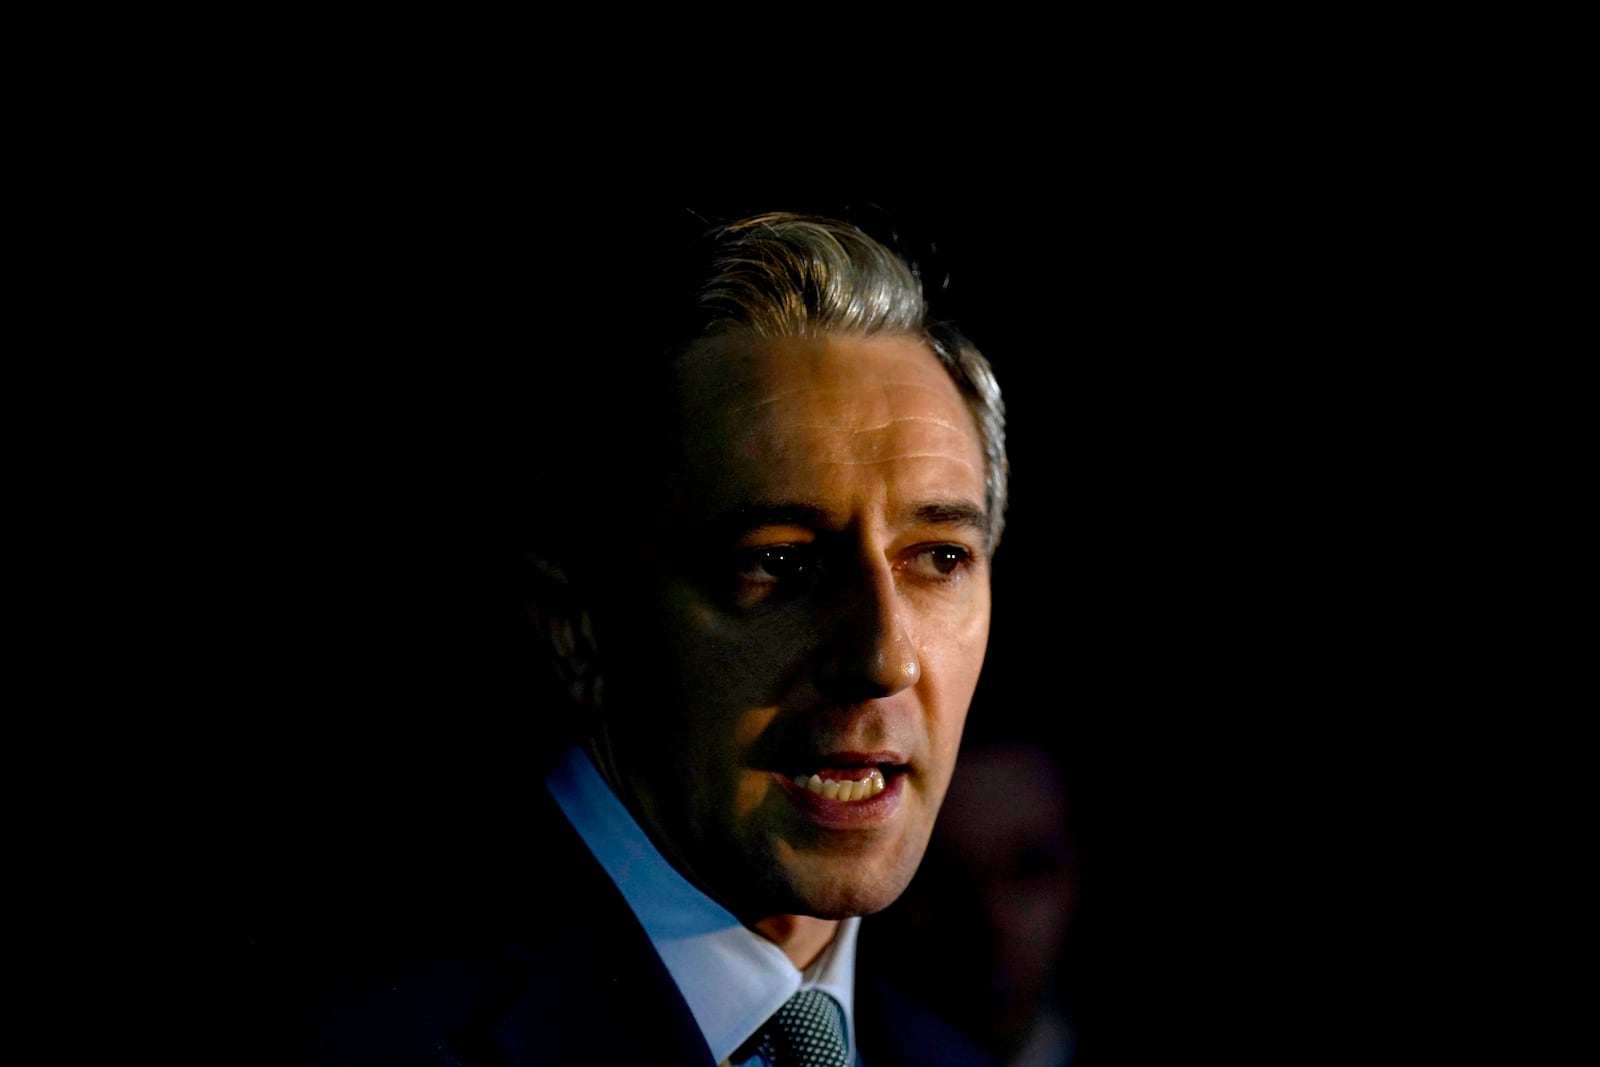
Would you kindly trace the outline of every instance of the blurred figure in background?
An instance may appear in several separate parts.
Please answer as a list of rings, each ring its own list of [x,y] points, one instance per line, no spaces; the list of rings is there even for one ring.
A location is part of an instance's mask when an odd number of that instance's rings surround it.
[[[878,955],[900,961],[895,973],[916,987],[912,991],[986,1047],[1005,1067],[1066,1067],[1073,1062],[1075,1030],[1068,942],[1078,895],[1077,857],[1063,765],[1052,748],[1041,740],[973,737],[963,751],[923,866],[904,896],[881,916],[875,934],[889,951]]]

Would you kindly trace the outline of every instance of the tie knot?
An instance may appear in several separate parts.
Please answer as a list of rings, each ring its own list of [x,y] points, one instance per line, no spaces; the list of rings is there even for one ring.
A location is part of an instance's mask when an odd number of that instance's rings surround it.
[[[765,1031],[762,1047],[766,1057],[775,1067],[848,1067],[849,1063],[842,1008],[834,998],[818,990],[801,990],[788,1000],[771,1019]]]

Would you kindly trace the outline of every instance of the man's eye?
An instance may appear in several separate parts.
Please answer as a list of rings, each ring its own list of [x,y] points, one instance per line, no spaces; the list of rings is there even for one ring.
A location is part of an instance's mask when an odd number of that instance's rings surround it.
[[[925,578],[936,580],[944,580],[953,578],[972,561],[972,552],[957,545],[933,545],[921,548],[912,559],[911,564],[915,572]]]
[[[746,550],[740,554],[738,576],[744,583],[771,584],[793,580],[807,575],[815,569],[817,562],[816,553],[806,546],[784,545]]]

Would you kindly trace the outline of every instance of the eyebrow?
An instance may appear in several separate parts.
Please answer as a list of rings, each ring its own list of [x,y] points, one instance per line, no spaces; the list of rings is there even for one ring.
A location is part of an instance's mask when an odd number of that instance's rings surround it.
[[[793,503],[751,503],[731,507],[713,517],[707,525],[707,530],[715,536],[730,538],[749,531],[767,527],[790,526],[816,530],[834,530],[839,525],[825,509],[812,505]],[[988,538],[991,528],[987,511],[967,501],[952,500],[923,502],[905,510],[900,518],[909,525],[931,525],[969,528]]]
[[[920,504],[911,509],[910,516],[916,524],[956,526],[972,528],[987,537],[991,528],[988,514],[986,510],[968,502],[962,501],[940,501]]]
[[[715,515],[706,525],[707,531],[718,538],[732,538],[746,532],[767,527],[791,526],[809,529],[831,529],[836,526],[824,509],[811,505],[787,503],[751,503],[731,507]]]

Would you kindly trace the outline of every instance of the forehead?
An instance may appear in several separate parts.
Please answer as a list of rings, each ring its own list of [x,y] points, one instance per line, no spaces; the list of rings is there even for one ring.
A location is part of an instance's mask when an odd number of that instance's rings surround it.
[[[842,508],[863,495],[891,496],[899,503],[961,498],[983,504],[983,452],[976,425],[958,389],[933,352],[920,338],[898,335],[759,339],[735,334],[702,343],[685,355],[680,378],[689,465],[686,474],[703,506],[725,506],[765,498],[796,498],[774,502],[830,502]]]

